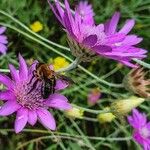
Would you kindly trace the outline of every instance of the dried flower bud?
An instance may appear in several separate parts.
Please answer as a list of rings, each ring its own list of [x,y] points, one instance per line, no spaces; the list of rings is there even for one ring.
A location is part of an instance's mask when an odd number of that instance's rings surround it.
[[[104,123],[111,122],[116,118],[115,115],[114,115],[111,113],[100,113],[97,117],[97,118],[100,123]],[[103,110],[108,110],[111,108],[107,107]]]
[[[144,102],[145,99],[144,98],[140,98],[133,96],[132,96],[127,99],[121,100],[117,100],[111,104],[110,108],[113,114],[116,116],[120,117],[125,115],[129,112],[134,108],[135,108],[140,105],[140,104]]]
[[[146,98],[150,97],[150,88],[148,86],[150,85],[150,81],[149,79],[145,79],[145,77],[146,73],[143,70],[143,68],[135,68],[137,69],[132,69],[125,77],[123,81],[123,83],[125,87],[128,91],[132,92],[140,96],[141,97]]]
[[[84,110],[80,109],[81,108],[72,107],[72,109],[66,110],[65,113],[66,116],[72,118],[82,118],[84,114]]]

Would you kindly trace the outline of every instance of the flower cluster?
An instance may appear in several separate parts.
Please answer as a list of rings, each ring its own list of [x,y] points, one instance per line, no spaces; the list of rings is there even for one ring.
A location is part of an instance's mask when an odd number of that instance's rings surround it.
[[[3,33],[5,32],[6,28],[4,27],[0,27],[0,53],[5,54],[6,54],[7,48],[6,44],[8,43],[7,38]]]
[[[10,78],[4,74],[0,74],[0,83],[1,83],[6,86],[6,90],[0,92],[0,100],[4,101],[5,103],[0,109],[0,116],[7,116],[15,112],[17,112],[17,114],[15,122],[15,132],[17,133],[21,131],[25,126],[28,123],[33,126],[37,121],[38,120],[47,128],[52,130],[56,130],[56,125],[55,120],[51,113],[48,110],[48,108],[53,108],[62,110],[66,110],[71,108],[71,106],[68,102],[67,98],[64,96],[55,92],[55,93],[50,95],[47,99],[44,99],[41,94],[42,82],[36,82],[37,80],[33,78],[33,73],[35,69],[37,62],[35,62],[29,67],[27,67],[27,65],[25,61],[21,55],[19,55],[19,62],[20,66],[18,71],[17,71],[13,65],[9,65],[11,76],[13,78]],[[55,90],[58,91],[65,88],[66,87],[66,83],[62,82],[62,80],[58,79],[57,78],[56,83]]]
[[[117,30],[117,26],[119,19],[120,15],[119,11],[115,13],[110,20],[103,24],[96,25],[94,21],[94,13],[90,4],[89,6],[88,3],[84,2],[79,3],[79,4],[73,12],[72,11],[69,4],[67,0],[65,0],[65,8],[63,9],[60,4],[59,0],[55,0],[55,5],[53,5],[49,2],[51,8],[55,15],[59,21],[63,26],[67,34],[68,40],[69,45],[71,49],[73,55],[77,57],[80,57],[82,61],[91,61],[91,59],[98,55],[101,56],[119,61],[119,62],[131,67],[136,67],[136,65],[131,62],[133,58],[135,58],[142,59],[146,57],[146,50],[139,48],[135,47],[135,45],[141,42],[143,38],[140,38],[135,35],[128,35],[129,31],[130,32],[134,25],[134,20],[127,20],[124,26],[118,32]]]
[[[140,113],[137,109],[134,109],[132,113],[132,116],[128,116],[128,121],[130,124],[134,129],[133,134],[133,139],[137,142],[143,146],[144,150],[149,150],[150,148],[150,122],[147,122],[147,119],[145,114],[144,113]]]

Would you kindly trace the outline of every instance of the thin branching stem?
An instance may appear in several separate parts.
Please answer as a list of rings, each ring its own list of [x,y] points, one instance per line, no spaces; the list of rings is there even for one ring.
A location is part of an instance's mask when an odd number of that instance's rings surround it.
[[[97,114],[106,113],[110,113],[112,111],[108,110],[95,110],[86,108],[79,106],[78,106],[74,104],[71,105],[76,108],[77,108],[90,113]]]

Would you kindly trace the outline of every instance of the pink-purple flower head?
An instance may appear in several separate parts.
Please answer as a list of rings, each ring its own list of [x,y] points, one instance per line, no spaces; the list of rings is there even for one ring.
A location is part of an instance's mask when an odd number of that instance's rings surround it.
[[[141,145],[142,145],[144,150],[150,150],[150,122],[148,122],[145,114],[144,113],[140,113],[137,109],[134,109],[132,113],[132,116],[128,116],[128,121],[133,128],[134,128],[133,135],[133,139]]]
[[[142,38],[141,38],[136,35],[132,34],[128,35],[128,34],[132,29],[134,27],[135,21],[132,19],[127,20],[124,25],[120,30],[117,30],[117,26],[120,18],[120,14],[121,13],[117,12],[112,16],[112,18],[105,23],[105,32],[108,37],[108,38],[112,36],[116,37],[116,39],[121,36],[123,38],[118,38],[120,39],[116,42],[112,42],[111,45],[113,53],[112,56],[112,58],[114,54],[114,59],[118,60],[124,64],[131,67],[136,67],[136,65],[132,64],[131,61],[134,58],[142,59],[146,57],[145,53],[146,54],[147,53],[146,50],[136,47],[134,46],[136,45],[142,41]]]
[[[93,20],[93,11],[91,7],[90,7],[86,4],[83,5],[83,2],[80,3],[78,7],[77,5],[75,12],[73,14],[70,8],[69,4],[67,0],[65,0],[65,9],[62,9],[58,0],[55,1],[55,5],[54,7],[51,3],[50,5],[57,18],[63,26],[65,31],[66,31],[69,43],[70,46],[73,54],[74,55],[77,57],[81,57],[82,55],[82,61],[90,61],[91,56],[92,57],[95,57],[97,52],[99,51],[99,54],[104,55],[105,55],[106,52],[111,52],[111,47],[106,45],[106,36],[104,32],[104,26],[103,24],[97,25],[99,26],[94,25]],[[83,7],[82,11],[87,13],[84,13],[84,18],[81,14],[81,7]],[[90,8],[90,12],[89,10]]]
[[[62,110],[66,110],[71,108],[71,106],[68,102],[67,98],[66,97],[62,95],[57,93],[60,89],[64,89],[66,87],[66,83],[59,79],[56,80],[56,84],[55,88],[56,92],[52,94],[46,99],[43,98],[41,92],[42,81],[37,82],[37,84],[34,83],[37,81],[35,77],[33,80],[33,72],[35,69],[37,62],[33,63],[34,64],[29,67],[27,67],[27,65],[25,61],[21,55],[19,55],[19,70],[16,70],[14,66],[10,64],[9,66],[11,75],[11,78],[3,74],[0,74],[0,83],[4,84],[6,86],[6,90],[0,92],[0,100],[4,101],[5,103],[1,106],[0,111],[0,116],[6,116],[10,115],[15,112],[17,113],[16,119],[15,122],[15,132],[17,133],[23,130],[23,129],[27,123],[27,121],[30,125],[34,126],[37,121],[38,120],[42,125],[51,130],[55,130],[56,129],[56,125],[55,120],[53,116],[48,110],[50,108],[58,109]]]
[[[2,54],[6,54],[7,48],[6,44],[8,43],[7,38],[4,34],[4,33],[6,29],[5,27],[0,27],[0,53]]]
[[[100,98],[102,93],[101,93],[100,89],[96,88],[94,88],[89,92],[88,97],[88,104],[92,106],[96,104]]]
[[[73,55],[77,57],[82,57],[82,61],[89,61],[94,57],[98,55],[108,58],[116,60],[128,66],[133,67],[137,67],[131,62],[133,58],[141,59],[147,56],[145,55],[146,51],[142,49],[134,47],[133,45],[135,45],[141,41],[143,39],[136,37],[138,36],[132,35],[128,36],[127,34],[131,29],[133,25],[133,21],[128,21],[124,27],[118,32],[116,32],[116,28],[119,18],[119,14],[118,13],[113,16],[111,20],[109,20],[104,26],[103,24],[95,25],[93,15],[94,17],[94,14],[91,5],[89,5],[85,2],[80,2],[78,6],[76,8],[74,12],[72,12],[69,5],[68,0],[65,0],[65,8],[63,9],[60,5],[59,1],[55,0],[55,5],[50,4],[50,6],[54,13],[57,18],[63,26],[67,34],[68,40],[69,45],[71,49]]]

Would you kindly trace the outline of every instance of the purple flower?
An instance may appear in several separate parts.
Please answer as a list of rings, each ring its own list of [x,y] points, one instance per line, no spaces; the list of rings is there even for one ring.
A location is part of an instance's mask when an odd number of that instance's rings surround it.
[[[82,61],[91,61],[92,58],[96,56],[96,53],[99,53],[99,55],[105,55],[105,53],[110,52],[112,51],[110,46],[106,46],[107,42],[106,36],[104,32],[104,26],[103,24],[97,25],[99,26],[94,25],[93,20],[93,15],[94,15],[91,8],[91,5],[87,5],[87,3],[85,3],[81,2],[77,7],[74,13],[74,15],[72,12],[70,8],[69,4],[67,0],[65,0],[65,9],[62,9],[58,0],[55,1],[55,6],[53,6],[50,2],[49,4],[55,15],[60,22],[63,26],[67,34],[69,46],[71,47],[72,54],[77,57],[82,57]],[[81,9],[83,6],[83,12],[85,12],[87,13],[84,13],[84,18],[81,14]],[[88,15],[88,13],[86,12],[89,12],[90,15]],[[92,19],[92,23],[91,21]]]
[[[114,17],[104,25],[103,24],[95,25],[93,18],[94,14],[90,4],[89,6],[86,2],[80,2],[75,11],[73,13],[71,10],[69,4],[67,0],[65,0],[65,8],[63,9],[60,5],[59,1],[55,0],[55,6],[50,3],[49,3],[52,10],[59,21],[63,26],[67,34],[69,46],[70,46],[72,54],[77,57],[81,57],[81,60],[86,62],[87,61],[91,61],[91,59],[98,55],[108,58],[116,60],[126,65],[131,67],[135,67],[135,65],[130,62],[132,58],[136,58],[141,59],[147,56],[145,55],[146,51],[142,49],[133,47],[133,45],[134,45],[141,41],[141,39],[136,37],[135,35],[129,36],[127,39],[127,35],[123,32],[127,31],[125,26],[124,28],[123,28],[121,33],[115,33],[110,31],[111,27],[114,31],[116,24],[116,17]],[[132,39],[132,41],[129,45],[128,40],[131,41],[129,40]],[[124,41],[124,45],[122,45],[122,41]],[[106,30],[110,30],[109,32]]]
[[[144,114],[140,113],[137,109],[134,109],[132,113],[132,114],[133,115],[128,117],[128,121],[133,128],[134,128],[133,135],[134,140],[139,143],[139,144],[143,146],[144,150],[150,150],[150,122],[147,122],[147,119],[145,114],[143,113]]]
[[[6,28],[4,27],[0,27],[0,53],[5,54],[6,54],[7,48],[6,44],[8,43],[7,38],[3,33],[5,32]]]
[[[136,65],[132,64],[130,61],[134,58],[136,58],[141,59],[146,57],[146,50],[139,48],[135,47],[135,45],[136,45],[142,41],[142,38],[138,37],[138,36],[133,34],[129,35],[128,34],[134,26],[135,22],[133,19],[131,19],[127,20],[123,27],[118,31],[117,30],[117,26],[119,21],[120,15],[119,11],[118,13],[117,11],[112,17],[112,18],[105,23],[105,32],[108,37],[108,38],[113,36],[114,38],[114,42],[113,40],[109,43],[111,43],[112,51],[115,52],[111,55],[113,59],[119,60],[122,63],[128,66],[132,67],[136,67]],[[114,54],[114,58],[113,56]],[[121,37],[123,38],[120,38]]]
[[[38,80],[35,78],[33,78],[33,72],[37,63],[37,62],[33,63],[30,67],[27,67],[27,65],[25,61],[22,57],[23,56],[19,55],[19,63],[20,65],[19,70],[16,70],[14,66],[10,64],[9,66],[10,70],[11,78],[3,74],[0,74],[0,83],[4,84],[6,86],[6,90],[0,92],[0,99],[4,101],[5,102],[3,106],[1,106],[0,111],[0,116],[7,116],[15,112],[17,112],[17,114],[15,122],[15,132],[17,133],[21,131],[25,126],[28,123],[33,126],[37,121],[37,120],[47,128],[53,130],[55,130],[56,126],[55,120],[53,116],[48,110],[48,108],[51,108],[65,110],[72,108],[68,102],[67,98],[60,94],[56,93],[50,95],[47,99],[43,99],[41,92],[42,81],[37,82],[37,84],[34,83]],[[56,88],[55,86],[56,91],[57,91],[66,87],[66,84],[59,79],[57,79],[56,82]]]

